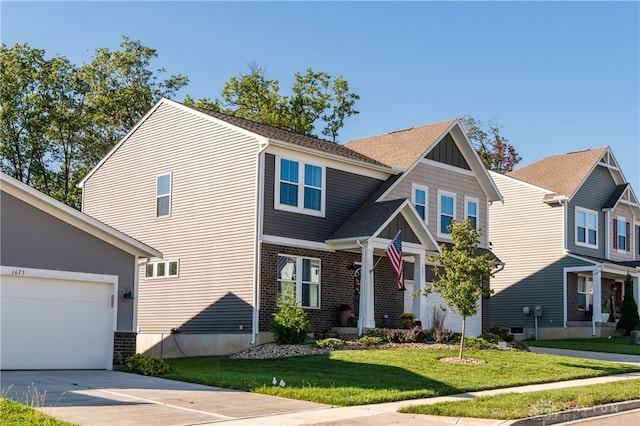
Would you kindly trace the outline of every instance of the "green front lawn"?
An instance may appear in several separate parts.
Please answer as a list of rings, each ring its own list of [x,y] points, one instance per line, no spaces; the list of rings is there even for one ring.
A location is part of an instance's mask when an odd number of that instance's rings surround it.
[[[162,377],[183,381],[342,406],[387,402],[454,394],[464,392],[590,377],[610,375],[633,371],[640,371],[640,367],[606,362],[544,355],[525,352],[490,350],[465,350],[465,357],[483,359],[485,364],[451,364],[439,361],[440,357],[457,357],[457,349],[420,349],[398,348],[393,349],[379,349],[334,351],[328,354],[263,360],[247,359],[232,359],[228,357],[200,357],[165,360],[174,368],[174,372]],[[274,377],[278,383],[282,380],[286,383],[285,387],[271,384]]]
[[[399,412],[429,415],[510,420],[571,410],[631,400],[640,399],[640,379],[633,379],[601,384],[526,393],[511,393],[493,396],[479,397],[470,400],[438,403],[430,405],[423,405],[401,408]],[[608,413],[603,409],[599,409],[600,414]]]
[[[640,355],[640,345],[630,345],[630,337],[616,337],[611,339],[605,338],[567,339],[557,340],[549,340],[527,341],[527,345],[531,346],[564,349],[589,351],[636,355]]]

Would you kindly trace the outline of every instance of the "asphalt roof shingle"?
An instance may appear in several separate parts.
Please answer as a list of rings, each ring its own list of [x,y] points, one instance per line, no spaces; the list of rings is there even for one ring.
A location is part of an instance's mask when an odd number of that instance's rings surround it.
[[[586,177],[608,148],[608,147],[596,148],[556,155],[546,157],[538,161],[513,171],[507,174],[509,177],[532,184],[539,187],[550,190],[559,195],[563,195],[568,197],[572,196]]]
[[[431,147],[456,120],[448,120],[423,126],[396,131],[385,134],[350,141],[345,144],[345,146],[364,155],[406,171],[412,165]]]

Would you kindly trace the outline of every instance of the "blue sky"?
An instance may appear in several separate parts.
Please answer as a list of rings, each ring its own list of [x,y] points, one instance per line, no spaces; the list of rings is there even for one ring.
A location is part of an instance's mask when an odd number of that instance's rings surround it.
[[[609,2],[257,2],[172,2],[152,1],[130,2],[16,2],[1,0],[1,39],[7,45],[26,42],[49,53],[66,55],[76,65],[88,62],[98,46],[117,50],[123,34],[157,50],[158,56],[152,67],[166,69],[168,74],[185,74],[191,82],[175,99],[181,101],[187,93],[194,98],[216,97],[229,77],[248,71],[248,64],[255,62],[265,69],[268,78],[279,80],[283,92],[291,86],[294,74],[310,68],[344,76],[360,99],[355,107],[361,114],[348,119],[338,138],[343,141],[470,115],[483,122],[495,118],[503,127],[502,132],[523,157],[522,166],[552,154],[610,145],[627,179],[640,196],[640,1]]]

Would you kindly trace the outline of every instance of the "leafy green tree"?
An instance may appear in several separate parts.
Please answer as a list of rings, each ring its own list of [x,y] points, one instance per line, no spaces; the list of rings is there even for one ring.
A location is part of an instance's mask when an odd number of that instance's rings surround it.
[[[348,82],[341,76],[333,77],[328,73],[307,68],[305,74],[296,73],[290,96],[281,95],[279,81],[267,78],[264,70],[256,64],[250,64],[249,73],[230,78],[224,85],[219,99],[202,98],[196,101],[186,95],[183,103],[248,119],[298,133],[315,136],[315,126],[325,124],[321,134],[335,142],[346,118],[359,113],[353,108],[359,96],[350,92]]]
[[[631,275],[627,273],[624,284],[624,295],[620,310],[620,318],[616,326],[616,330],[623,332],[625,336],[627,336],[640,325],[640,317],[638,313],[638,306],[634,298],[633,283]]]
[[[491,119],[487,125],[469,115],[461,120],[467,136],[474,146],[483,162],[488,169],[498,173],[505,174],[513,170],[514,168],[522,159],[518,154],[515,149],[501,133],[501,127],[495,119]]]
[[[496,269],[497,263],[495,258],[487,254],[477,256],[476,252],[481,233],[467,218],[464,222],[452,221],[448,228],[453,243],[451,248],[441,244],[441,253],[435,256],[430,256],[429,260],[437,264],[433,269],[436,278],[433,282],[431,287],[424,290],[424,295],[428,297],[431,292],[437,293],[447,304],[455,309],[462,319],[461,336],[459,352],[459,359],[463,358],[464,335],[467,317],[475,315],[478,309],[477,303],[481,296],[491,294],[488,284],[488,278],[492,270]]]
[[[119,50],[97,49],[91,62],[80,67],[73,66],[65,56],[58,56],[48,59],[44,50],[33,48],[26,44],[17,44],[10,48],[2,44],[0,52],[0,146],[2,170],[17,179],[71,206],[79,208],[81,197],[77,184],[82,178],[144,114],[160,97],[170,97],[187,84],[187,78],[179,75],[160,81],[163,69],[152,71],[150,67],[151,60],[157,56],[156,51],[124,36]]]
[[[310,324],[305,312],[298,304],[294,292],[290,289],[286,289],[277,300],[278,310],[273,316],[270,328],[274,336],[274,339],[277,344],[299,344],[304,342],[310,330]]]

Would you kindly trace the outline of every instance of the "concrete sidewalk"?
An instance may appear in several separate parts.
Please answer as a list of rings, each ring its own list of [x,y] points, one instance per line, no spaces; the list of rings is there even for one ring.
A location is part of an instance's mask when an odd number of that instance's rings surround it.
[[[5,395],[21,402],[34,402],[45,412],[57,418],[81,425],[152,425],[162,426],[223,424],[227,426],[240,425],[390,425],[473,425],[477,426],[522,424],[523,420],[515,421],[439,417],[396,413],[400,407],[466,399],[483,396],[515,392],[520,393],[640,378],[640,372],[620,375],[492,390],[432,398],[350,407],[339,407],[186,383],[113,371],[2,371],[0,387]],[[640,356],[634,356],[588,352],[549,350],[545,348],[530,348],[535,352],[640,364]],[[640,405],[640,401],[618,406],[628,410]]]

